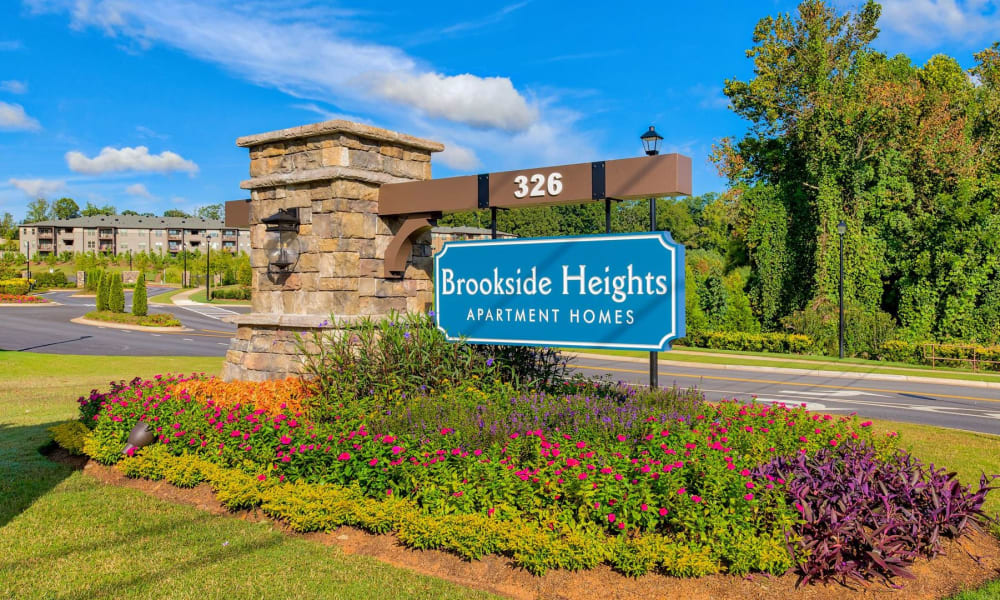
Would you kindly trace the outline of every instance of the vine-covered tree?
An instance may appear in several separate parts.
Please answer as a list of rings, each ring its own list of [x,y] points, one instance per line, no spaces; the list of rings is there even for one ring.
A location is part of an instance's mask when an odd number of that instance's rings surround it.
[[[841,14],[821,0],[805,0],[795,14],[764,18],[758,23],[748,55],[754,62],[754,76],[747,81],[728,80],[724,89],[735,111],[750,122],[743,138],[723,140],[713,157],[732,186],[729,197],[736,217],[736,235],[744,243],[752,270],[748,281],[754,312],[772,329],[789,313],[836,300],[839,267],[837,222],[846,220],[846,293],[850,304],[879,323],[885,311],[899,320],[903,335],[914,339],[943,338],[996,341],[1000,330],[986,322],[1000,314],[997,297],[1000,262],[1000,180],[998,176],[997,46],[976,55],[975,80],[950,57],[939,55],[918,67],[903,55],[889,57],[871,48],[881,7],[869,1],[856,13]]]

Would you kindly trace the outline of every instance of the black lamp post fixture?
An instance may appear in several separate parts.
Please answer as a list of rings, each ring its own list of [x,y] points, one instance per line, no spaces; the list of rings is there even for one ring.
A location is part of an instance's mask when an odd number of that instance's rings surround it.
[[[664,139],[655,130],[653,126],[650,126],[649,129],[640,136],[646,154],[650,156],[654,156],[659,154],[659,148],[660,142]]]
[[[659,154],[659,147],[663,137],[657,133],[652,124],[647,131],[640,135],[644,150],[647,156],[655,156]],[[658,353],[652,350],[649,354],[649,376],[650,388],[658,388]],[[656,231],[656,198],[649,198],[650,231]]]
[[[840,263],[839,286],[839,358],[844,359],[844,236],[847,230],[847,223],[841,219],[837,226],[837,231],[839,235]]]
[[[277,213],[261,220],[266,225],[268,256],[268,273],[287,274],[296,263],[299,255],[298,233],[299,229],[299,217],[297,208],[290,208],[286,209],[279,209]]]

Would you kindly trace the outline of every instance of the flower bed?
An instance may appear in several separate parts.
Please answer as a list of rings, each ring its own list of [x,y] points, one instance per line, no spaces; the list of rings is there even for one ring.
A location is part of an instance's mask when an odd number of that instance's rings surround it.
[[[12,294],[0,293],[0,304],[43,304],[49,302],[46,298],[40,296],[20,294]]]
[[[633,576],[655,569],[677,576],[798,569],[804,581],[898,576],[916,556],[935,554],[942,538],[959,536],[966,524],[978,518],[987,490],[985,478],[977,489],[959,485],[954,475],[930,468],[896,448],[895,437],[873,435],[869,421],[811,413],[800,407],[704,403],[697,394],[675,390],[643,392],[624,386],[577,382],[570,393],[531,392],[476,381],[355,398],[353,403],[308,394],[296,380],[269,384],[268,395],[302,402],[302,412],[248,395],[247,385],[171,376],[119,384],[81,399],[82,420],[94,430],[77,444],[91,457],[105,464],[118,463],[127,475],[165,480],[184,487],[208,481],[222,502],[232,508],[258,507],[299,531],[328,530],[347,523],[378,533],[392,531],[409,547],[449,549],[471,559],[498,552],[536,574],[552,568],[579,569],[606,563]],[[157,443],[123,458],[121,452],[129,431],[141,419],[155,428]]]
[[[147,327],[181,327],[182,323],[173,315],[169,313],[156,313],[143,316],[137,316],[130,313],[118,312],[107,310],[102,311],[92,311],[86,314],[84,318],[92,320]]]

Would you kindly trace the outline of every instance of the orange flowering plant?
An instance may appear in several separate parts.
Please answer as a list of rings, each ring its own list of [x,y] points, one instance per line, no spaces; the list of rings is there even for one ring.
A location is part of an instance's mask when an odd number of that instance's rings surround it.
[[[243,407],[251,406],[264,411],[270,415],[297,413],[304,412],[304,408],[312,394],[307,384],[301,379],[289,377],[285,379],[260,382],[241,381],[225,382],[219,379],[188,380],[174,385],[171,392],[178,395],[184,392],[201,403],[213,401],[214,405],[224,408]]]

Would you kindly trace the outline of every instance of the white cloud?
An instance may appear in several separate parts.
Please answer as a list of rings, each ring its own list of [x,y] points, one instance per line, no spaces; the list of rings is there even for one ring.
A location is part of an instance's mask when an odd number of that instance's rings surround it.
[[[453,169],[461,171],[470,171],[478,167],[481,163],[473,150],[455,143],[445,143],[445,150],[435,156],[441,163]]]
[[[883,30],[901,37],[905,42],[922,47],[937,47],[949,42],[972,45],[991,40],[1000,29],[1000,2],[993,0],[883,0],[879,25]]]
[[[331,120],[347,120],[357,122],[362,122],[370,124],[367,120],[357,116],[334,112],[323,108],[314,103],[300,103],[291,105],[290,107],[314,113],[321,117],[324,121]]]
[[[125,147],[118,149],[110,147],[103,148],[98,156],[89,158],[79,151],[71,151],[66,153],[65,158],[70,169],[75,172],[89,174],[102,174],[112,172],[134,171],[147,172],[160,172],[185,171],[193,174],[198,171],[197,164],[173,152],[165,151],[158,154],[150,154],[148,148],[144,146],[138,146],[134,148]]]
[[[0,81],[0,91],[4,91],[15,94],[23,94],[27,92],[28,88],[27,84],[25,82],[14,80],[6,80],[4,81]]]
[[[150,199],[153,197],[152,195],[144,185],[140,183],[135,183],[125,188],[125,193],[132,196],[140,197]]]
[[[423,73],[419,75],[391,74],[383,77],[373,85],[377,93],[385,98],[416,107],[429,116],[465,123],[474,127],[495,128],[511,132],[525,131],[538,120],[539,114],[537,108],[530,106],[523,96],[515,90],[510,79],[499,77],[484,78],[469,74],[446,76],[436,73]]]
[[[8,183],[19,189],[27,195],[33,198],[46,197],[59,192],[65,188],[65,180],[37,179],[24,179],[10,178]]]
[[[23,107],[18,104],[0,102],[0,130],[15,130],[36,131],[41,129],[40,123],[35,119],[27,115]]]
[[[159,43],[174,46],[198,58],[221,65],[259,84],[274,86],[290,94],[317,99],[335,97],[367,108],[373,98],[416,110],[428,116],[471,125],[517,131],[526,130],[539,115],[507,78],[470,75],[447,76],[418,66],[417,61],[398,48],[352,40],[338,34],[343,25],[336,16],[331,26],[311,19],[292,20],[281,10],[263,5],[254,5],[254,10],[242,10],[210,1],[175,0],[152,3],[135,0],[26,0],[38,12],[63,11],[70,13],[75,27],[95,26],[114,36],[126,36],[144,46]],[[418,85],[424,92],[406,93],[408,85]],[[437,98],[426,93],[441,94]]]

